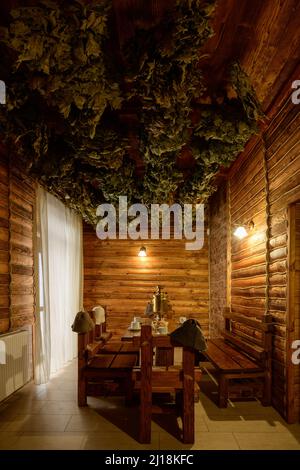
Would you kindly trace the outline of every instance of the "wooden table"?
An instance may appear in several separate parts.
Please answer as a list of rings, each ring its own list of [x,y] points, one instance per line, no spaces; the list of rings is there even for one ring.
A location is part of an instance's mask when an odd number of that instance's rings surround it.
[[[132,369],[136,365],[137,359],[136,354],[98,354],[89,362],[86,374],[87,377],[92,376],[97,369],[97,377],[105,376],[110,377],[123,377],[126,375],[127,371]]]
[[[139,357],[139,345],[135,346],[131,340],[131,342],[127,341],[110,341],[102,347],[99,351],[100,354],[135,354]]]
[[[169,366],[174,364],[174,348],[170,346],[170,339],[169,334],[151,333],[154,340],[156,349],[155,358],[155,365],[160,366]],[[122,337],[122,341],[126,342],[130,342],[138,346],[140,343],[140,336],[141,332],[128,329],[124,333]],[[168,319],[169,325],[168,327],[170,332],[174,331],[179,325],[173,320]],[[149,319],[145,319],[141,324],[151,324],[153,322]]]
[[[153,337],[159,337],[163,338],[164,337],[168,337],[169,334],[180,326],[180,324],[178,320],[172,319],[165,319],[168,323],[168,334],[152,333]],[[132,342],[134,337],[140,337],[141,332],[138,330],[136,331],[129,328],[124,331],[124,333],[121,337],[122,341],[130,341]],[[152,320],[148,318],[142,318],[141,324],[152,324]]]

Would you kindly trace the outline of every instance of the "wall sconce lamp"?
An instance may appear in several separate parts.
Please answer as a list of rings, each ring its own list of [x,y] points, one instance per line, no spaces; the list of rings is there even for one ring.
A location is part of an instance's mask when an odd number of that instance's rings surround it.
[[[147,254],[146,247],[142,246],[139,251],[138,256],[141,257],[147,257]]]
[[[250,222],[245,225],[238,225],[234,232],[234,236],[240,240],[244,239],[248,234],[248,232],[253,230],[255,225],[254,226],[254,222],[251,220]]]

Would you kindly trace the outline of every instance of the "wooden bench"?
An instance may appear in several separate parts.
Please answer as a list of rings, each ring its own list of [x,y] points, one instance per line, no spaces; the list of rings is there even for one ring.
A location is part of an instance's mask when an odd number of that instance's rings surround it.
[[[195,375],[197,380],[200,381],[201,372],[198,368],[195,374],[195,351],[189,348],[183,347],[174,343],[169,336],[159,337],[152,336],[152,330],[151,325],[142,325],[141,332],[141,336],[139,339],[141,351],[141,365],[139,369],[135,369],[133,379],[139,387],[140,393],[140,409],[139,432],[139,439],[141,443],[151,443],[151,435],[152,398],[154,393],[176,393],[177,404],[180,405],[183,428],[182,431],[182,439],[184,443],[194,443],[194,407]],[[168,364],[164,367],[160,366],[153,366],[153,350],[157,345],[169,348],[182,347],[182,365],[176,367]],[[164,410],[155,408],[156,412]]]
[[[90,360],[82,372],[81,378],[82,384],[82,394],[79,406],[86,406],[86,397],[90,395],[94,396],[100,395],[96,391],[105,383],[111,386],[108,395],[111,395],[114,388],[110,385],[117,385],[124,395],[126,402],[131,402],[133,393],[134,384],[132,378],[132,372],[137,363],[137,358],[136,354],[102,354],[96,356]]]
[[[127,342],[112,340],[110,340],[107,342],[100,348],[99,353],[104,354],[136,354],[138,358],[140,349],[139,347],[131,343]]]
[[[118,394],[123,393],[127,401],[131,401],[133,390],[132,373],[133,367],[137,365],[138,361],[139,348],[120,342],[114,341],[110,342],[111,333],[105,331],[105,328],[99,328],[99,325],[95,325],[94,329],[85,334],[78,334],[78,406],[86,406],[87,402],[87,396],[97,396],[102,395],[109,391],[112,394],[114,390],[118,389]]]
[[[261,390],[261,401],[264,406],[271,405],[271,359],[272,337],[272,320],[270,316],[265,316],[261,319],[252,318],[237,314],[227,312],[225,315],[225,330],[223,333],[223,338],[211,339],[206,343],[208,347],[204,354],[208,360],[212,363],[216,371],[216,377],[218,381],[218,403],[219,407],[227,407],[228,398],[234,390],[239,391],[252,385],[253,389]]]

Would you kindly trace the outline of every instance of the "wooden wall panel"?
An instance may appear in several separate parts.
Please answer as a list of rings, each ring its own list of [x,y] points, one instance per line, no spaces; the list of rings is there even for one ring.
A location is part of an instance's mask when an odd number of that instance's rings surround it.
[[[0,333],[23,326],[32,324],[34,320],[35,299],[34,294],[33,226],[33,219],[35,199],[35,183],[25,175],[16,159],[7,156],[3,146],[0,150]]]
[[[288,364],[287,365],[287,417],[289,422],[293,422],[300,421],[300,369],[298,364],[293,364],[292,357],[296,351],[292,344],[300,339],[300,203],[295,203],[289,206],[288,211],[288,260],[287,269],[288,279],[287,302],[287,325],[286,323],[287,337],[286,351]],[[285,344],[281,345],[284,349]]]
[[[18,169],[16,162],[11,162],[10,193],[10,258],[11,280],[11,327],[14,329],[34,322],[35,303],[34,288],[34,260],[33,256],[34,220],[35,186],[32,180],[25,176],[22,170]]]
[[[95,230],[88,225],[84,225],[83,239],[84,259],[84,308],[90,308],[98,304],[107,306],[108,318],[108,328],[118,335],[123,333],[133,316],[139,316],[143,314],[147,303],[150,299],[157,284],[163,285],[170,298],[175,317],[184,316],[197,318],[206,334],[208,334],[208,318],[209,304],[208,255],[207,240],[203,249],[199,251],[187,251],[184,246],[185,240],[110,240],[102,241],[97,238]],[[142,245],[146,245],[148,257],[142,259],[137,256],[139,249]]]
[[[273,374],[273,399],[278,409],[283,410],[284,415],[288,416],[287,371],[291,367],[290,358],[286,355],[287,328],[289,324],[289,318],[287,318],[287,287],[288,275],[287,271],[288,249],[288,205],[300,198],[300,143],[299,138],[300,118],[299,107],[289,103],[277,116],[270,125],[266,133],[266,149],[269,184],[270,218],[270,238],[269,245],[270,267],[270,290],[269,311],[273,316],[275,323],[278,327],[275,332],[274,340],[278,339],[282,340],[274,343],[274,361],[284,368],[278,367],[281,373]]]
[[[286,354],[287,346],[287,327],[288,323],[287,310],[288,276],[287,266],[288,254],[288,206],[300,199],[300,142],[299,138],[300,118],[300,107],[293,105],[289,99],[269,124],[263,136],[256,137],[233,166],[228,181],[230,190],[229,205],[232,233],[235,225],[245,224],[252,220],[255,224],[254,230],[244,239],[240,241],[232,235],[231,240],[231,281],[230,290],[232,311],[250,316],[260,317],[267,313],[272,314],[274,325],[273,346],[272,395],[273,403],[283,416],[288,417],[287,372],[291,362]]]
[[[227,279],[229,274],[227,272],[227,237],[228,233],[227,226],[227,187],[224,183],[213,196],[210,205],[210,226],[209,249],[210,289],[210,337],[216,337],[220,336],[225,327],[224,316],[224,312],[227,305]]]
[[[294,307],[295,311],[294,328],[294,338],[292,339],[299,340],[300,338],[300,203],[296,205],[296,251],[295,274],[295,292]],[[294,413],[293,420],[297,420],[300,421],[300,369],[299,365],[294,367],[294,379],[293,388],[292,392],[294,397]]]
[[[9,290],[10,279],[9,268],[9,182],[8,161],[4,154],[0,150],[0,333],[8,330],[9,326],[10,299]]]
[[[263,154],[262,143],[258,140],[251,153],[251,159],[249,157],[230,180],[230,208],[232,231],[236,225],[242,225],[252,220],[255,224],[255,228],[244,240],[239,240],[232,235],[231,240],[231,311],[257,317],[264,315],[265,309],[266,267],[266,246],[265,195]]]

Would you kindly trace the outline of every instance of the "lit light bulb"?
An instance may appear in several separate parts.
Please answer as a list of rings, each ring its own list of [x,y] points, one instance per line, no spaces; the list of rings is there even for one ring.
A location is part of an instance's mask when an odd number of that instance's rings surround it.
[[[237,238],[241,240],[247,236],[248,235],[247,231],[244,226],[240,226],[235,230],[234,234]]]
[[[147,252],[145,247],[141,247],[138,254],[139,257],[145,257],[147,256]]]

